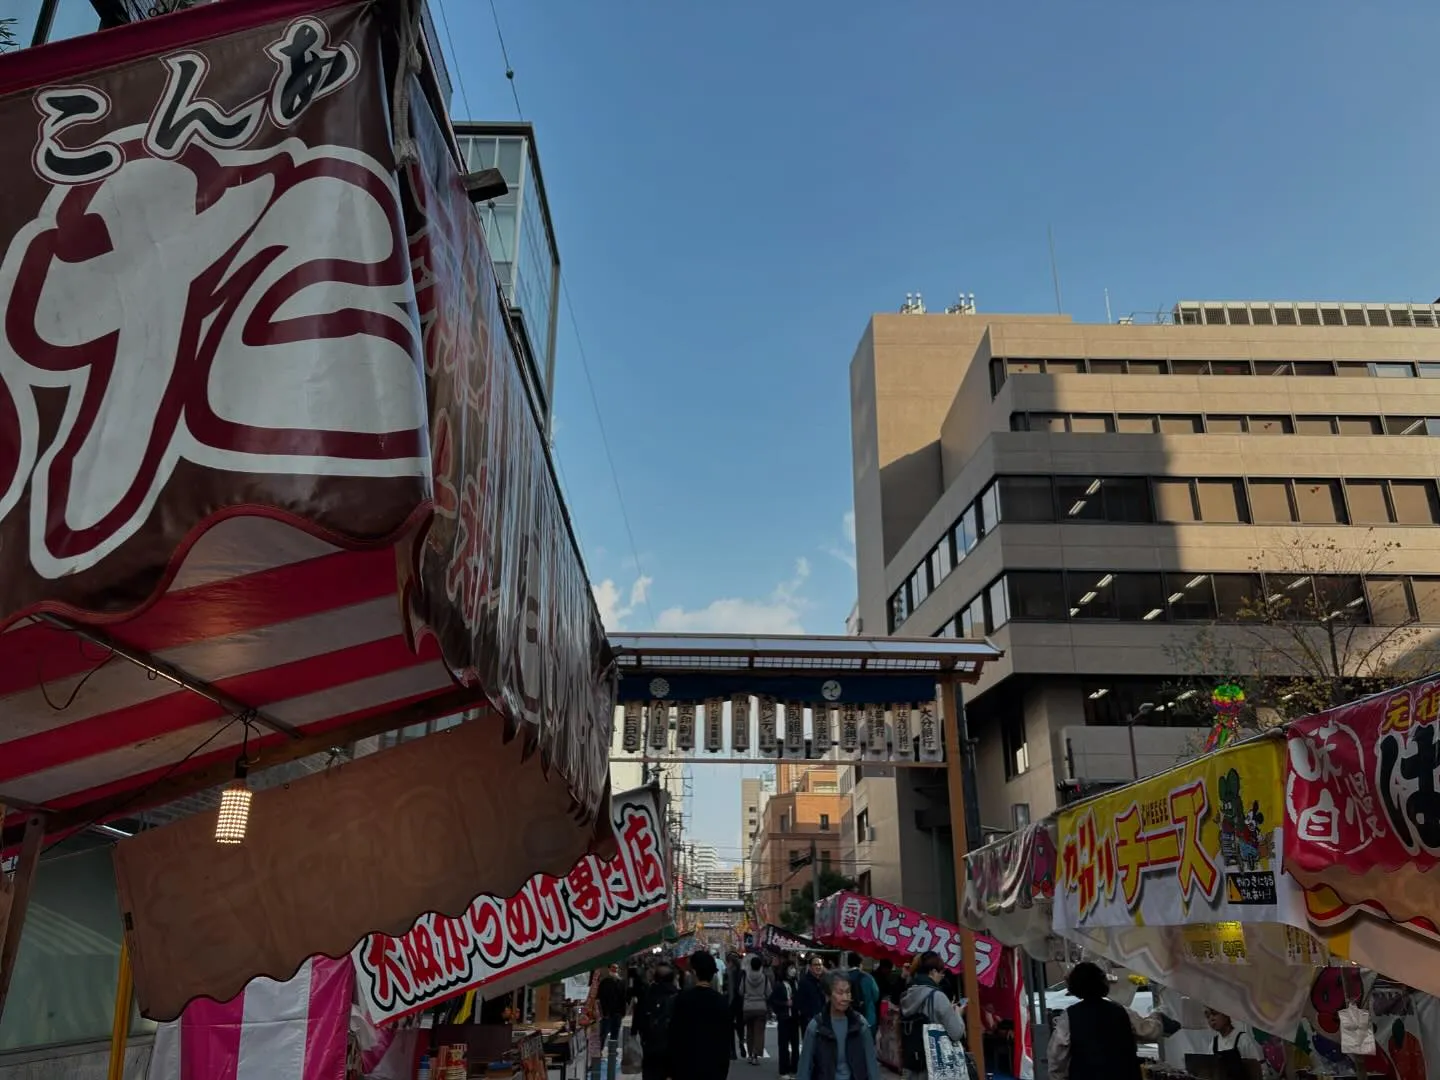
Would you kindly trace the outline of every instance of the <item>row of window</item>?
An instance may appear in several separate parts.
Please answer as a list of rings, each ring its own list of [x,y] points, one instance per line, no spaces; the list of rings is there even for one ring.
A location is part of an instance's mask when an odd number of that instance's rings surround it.
[[[1256,414],[1249,415],[1014,412],[1010,418],[1011,431],[1091,433],[1191,434],[1200,433],[1224,434],[1381,435],[1440,436],[1440,417],[1414,416],[1364,416]]]
[[[1135,476],[1003,476],[991,481],[889,599],[889,629],[893,633],[990,530],[1003,521],[1015,523],[1094,522],[1140,524],[1163,523],[1222,523],[1356,525],[1440,525],[1440,490],[1433,479],[1320,479]]]
[[[1276,618],[1303,621],[1343,619],[1347,622],[1391,627],[1409,624],[1440,625],[1440,577],[1183,572],[1090,571],[1011,570],[996,579],[961,609],[935,636],[970,638],[991,632],[1011,621],[1054,622],[1241,622],[1267,611]]]
[[[1440,378],[1440,362],[1380,361],[1272,360],[1229,359],[1225,360],[1161,359],[999,358],[990,361],[991,396],[996,394],[1009,376],[1020,374],[1189,375],[1268,376],[1322,376],[1396,378]]]

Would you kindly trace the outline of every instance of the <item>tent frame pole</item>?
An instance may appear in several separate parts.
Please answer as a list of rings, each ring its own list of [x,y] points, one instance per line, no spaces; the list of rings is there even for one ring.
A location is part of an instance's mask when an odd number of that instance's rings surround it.
[[[7,883],[0,874],[0,1018],[4,1015],[5,1006],[14,973],[22,932],[44,841],[46,820],[41,813],[32,813],[27,817],[13,880]],[[4,817],[4,807],[0,807],[0,822]]]
[[[965,858],[968,853],[967,805],[960,733],[963,715],[958,683],[953,676],[941,676],[939,710],[944,734],[956,889],[956,912],[964,911],[964,874]],[[980,1077],[987,1076],[984,1050],[975,933],[962,925],[961,935],[963,952],[962,971],[964,991],[968,1002],[965,1010],[968,1050],[973,1057]]]

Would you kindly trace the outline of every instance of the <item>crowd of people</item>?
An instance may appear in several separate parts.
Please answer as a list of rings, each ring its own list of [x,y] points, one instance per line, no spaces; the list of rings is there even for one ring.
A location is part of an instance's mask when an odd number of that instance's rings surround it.
[[[597,991],[603,1037],[618,1038],[625,1015],[631,1014],[631,1034],[640,1042],[642,1080],[726,1080],[733,1062],[757,1067],[766,1055],[766,1030],[773,1018],[777,1033],[778,1071],[782,1080],[882,1080],[876,1056],[876,1031],[885,1009],[900,1009],[907,1078],[917,1080],[925,1075],[924,1052],[918,1033],[929,1023],[941,1024],[956,1043],[964,1040],[964,1023],[952,1000],[955,988],[941,958],[932,952],[919,957],[909,975],[884,960],[871,972],[862,969],[860,956],[851,952],[834,967],[817,953],[802,965],[794,956],[729,955],[722,966],[711,953],[691,954],[682,973],[666,959],[630,971],[628,984],[613,966]]]

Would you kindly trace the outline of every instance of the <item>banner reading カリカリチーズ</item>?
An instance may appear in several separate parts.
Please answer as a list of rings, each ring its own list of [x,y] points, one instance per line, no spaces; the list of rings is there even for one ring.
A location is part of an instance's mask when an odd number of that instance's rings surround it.
[[[1061,813],[1058,832],[1058,870],[1054,909],[1055,931],[1126,967],[1165,983],[1266,1031],[1290,1030],[1303,1014],[1312,973],[1328,956],[1308,932],[1302,891],[1280,871],[1283,828],[1283,741],[1257,740],[1211,754],[1183,767],[1099,797]]]

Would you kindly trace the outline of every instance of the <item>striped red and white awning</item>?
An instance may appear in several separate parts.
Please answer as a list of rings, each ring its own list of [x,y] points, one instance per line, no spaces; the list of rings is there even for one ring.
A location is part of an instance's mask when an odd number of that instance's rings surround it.
[[[0,635],[0,797],[15,815],[32,806],[50,812],[50,835],[143,809],[226,778],[249,727],[251,755],[262,767],[365,735],[457,711],[464,700],[429,638],[413,649],[407,639],[396,588],[396,550],[345,551],[269,518],[238,517],[219,523],[197,540],[159,601],[134,617],[105,626],[65,624],[34,617],[21,620]],[[252,709],[253,725],[222,700]]]

